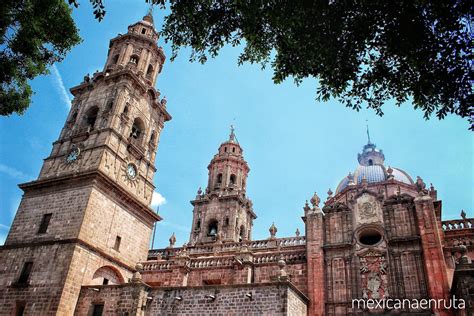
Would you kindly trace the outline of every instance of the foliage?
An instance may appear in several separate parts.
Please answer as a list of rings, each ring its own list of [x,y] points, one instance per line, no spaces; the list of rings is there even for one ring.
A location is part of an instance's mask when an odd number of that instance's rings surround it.
[[[63,59],[65,55],[72,47],[80,42],[78,31],[71,16],[71,10],[67,4],[61,0],[54,1],[50,0],[2,0],[0,7],[0,84],[0,115],[9,115],[15,112],[22,115],[31,102],[32,90],[28,81],[39,75],[48,73],[48,67],[54,63]]]
[[[162,34],[172,42],[174,59],[180,47],[192,47],[191,60],[206,61],[208,56],[215,57],[224,45],[245,45],[238,62],[260,63],[264,66],[270,64],[274,72],[273,80],[277,84],[292,76],[297,84],[307,77],[318,78],[317,99],[325,101],[335,97],[349,107],[358,110],[365,104],[379,115],[383,115],[382,107],[389,99],[394,99],[399,106],[406,101],[411,101],[416,109],[421,109],[427,120],[434,112],[440,120],[450,112],[465,118],[474,115],[471,85],[473,78],[472,68],[473,46],[468,22],[473,8],[471,1],[459,0],[432,1],[424,0],[389,1],[383,0],[361,0],[353,1],[333,0],[289,1],[267,0],[254,1],[234,0],[219,1],[215,0],[169,0],[170,13],[166,18]],[[164,5],[165,0],[152,0],[157,4]],[[469,118],[472,127],[474,118]]]

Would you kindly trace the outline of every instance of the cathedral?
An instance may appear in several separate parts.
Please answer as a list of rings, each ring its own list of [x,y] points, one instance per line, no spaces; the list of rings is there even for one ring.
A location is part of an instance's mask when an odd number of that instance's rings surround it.
[[[317,193],[308,192],[308,201],[301,201],[302,209],[293,215],[302,219],[306,230],[287,237],[278,236],[276,225],[270,226],[267,239],[252,240],[253,221],[258,217],[245,189],[250,170],[233,128],[208,165],[208,186],[198,190],[192,201],[193,215],[189,228],[189,242],[178,248],[174,234],[169,239],[169,246],[163,249],[149,249],[154,224],[163,219],[150,208],[154,188],[155,161],[160,135],[165,123],[171,119],[166,100],[154,86],[166,60],[163,51],[157,44],[159,34],[155,29],[150,13],[110,41],[107,59],[103,71],[85,76],[83,82],[71,89],[74,99],[65,124],[43,165],[37,180],[19,185],[24,193],[4,246],[0,246],[0,315],[351,315],[474,315],[474,220],[463,211],[458,219],[442,220],[442,204],[433,185],[427,186],[420,177],[413,178],[402,169],[386,165],[384,152],[369,140],[354,159],[355,167],[323,202]]]

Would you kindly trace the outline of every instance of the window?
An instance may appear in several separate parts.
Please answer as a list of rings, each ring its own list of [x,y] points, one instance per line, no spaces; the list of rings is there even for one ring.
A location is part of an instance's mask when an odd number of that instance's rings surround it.
[[[232,150],[233,153],[235,153],[235,147],[233,147]]]
[[[231,173],[230,180],[230,184],[231,186],[235,185],[236,181],[236,175],[232,174]]]
[[[25,262],[19,278],[18,280],[18,284],[27,284],[30,276],[33,264],[33,262]]]
[[[149,65],[147,70],[146,77],[149,79],[151,79],[153,74],[154,70],[152,65]]]
[[[229,219],[227,216],[225,219],[225,226],[228,226],[229,224]]]
[[[132,126],[132,129],[130,134],[130,138],[139,139],[140,139],[142,135],[142,131],[144,130],[144,126],[140,119],[136,118]]]
[[[113,248],[117,251],[119,251],[121,242],[121,238],[120,236],[116,236],[115,243]]]
[[[222,182],[222,174],[218,174],[217,177],[217,184],[221,184]]]
[[[94,106],[87,111],[85,117],[85,124],[87,128],[88,126],[91,130],[94,128],[98,113],[98,107]]]
[[[104,277],[102,285],[103,284],[104,285],[108,285],[109,283],[109,279],[105,278]]]
[[[127,115],[129,110],[129,107],[127,102],[127,106],[126,104],[123,111],[123,114]]]
[[[151,134],[149,143],[152,145],[154,145],[156,136],[156,132],[154,131],[152,131],[152,134]]]
[[[104,308],[104,304],[103,303],[101,304],[94,304],[93,307],[92,316],[102,316]]]
[[[368,160],[369,166],[372,166],[373,164],[373,160],[371,159]]]
[[[118,53],[117,55],[114,56],[112,60],[112,64],[115,65],[113,64],[117,64],[119,57]]]
[[[43,215],[41,223],[38,230],[37,234],[45,234],[47,231],[52,215],[52,213],[48,213]]]
[[[245,237],[245,227],[242,225],[240,228],[239,237],[239,241],[243,241]]]
[[[224,151],[227,152],[227,147],[226,148],[225,146]]]
[[[107,112],[111,110],[113,106],[114,102],[114,99],[112,99],[108,101],[107,104],[105,111]]]
[[[142,34],[145,34],[146,33],[146,29],[144,28],[142,28]]]
[[[200,229],[201,227],[201,221],[199,218],[196,224],[196,229]]]
[[[217,220],[211,220],[208,227],[208,236],[214,237],[217,236],[218,227],[218,223]]]
[[[133,55],[130,57],[130,61],[129,62],[133,64],[138,64],[139,58],[137,55]]]

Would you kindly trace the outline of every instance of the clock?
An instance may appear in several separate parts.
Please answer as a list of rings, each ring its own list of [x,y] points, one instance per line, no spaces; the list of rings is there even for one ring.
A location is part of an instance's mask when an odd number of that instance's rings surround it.
[[[134,180],[137,176],[137,168],[133,163],[129,163],[127,166],[126,171],[128,177],[132,180]]]
[[[67,154],[66,159],[66,163],[71,163],[77,160],[80,154],[80,149],[77,147],[75,147]]]

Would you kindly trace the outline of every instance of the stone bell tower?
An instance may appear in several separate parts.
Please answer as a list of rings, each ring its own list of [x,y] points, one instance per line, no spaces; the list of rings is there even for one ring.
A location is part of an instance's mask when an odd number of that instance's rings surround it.
[[[220,145],[218,152],[211,161],[208,167],[209,173],[207,188],[203,193],[200,187],[195,198],[191,203],[194,206],[192,230],[190,236],[190,242],[192,245],[218,241],[227,242],[237,242],[251,239],[251,234],[253,222],[256,217],[252,207],[252,203],[246,196],[246,182],[248,173],[250,169],[243,157],[243,151],[236,138],[233,127],[231,125],[231,132],[228,140]]]
[[[51,154],[45,160],[38,179],[19,186],[25,192],[4,246],[0,248],[0,261],[2,265],[0,284],[0,314],[69,315],[73,314],[81,285],[116,284],[127,282],[134,272],[136,263],[146,259],[150,237],[154,222],[161,219],[149,206],[155,188],[152,182],[156,169],[154,165],[158,142],[164,122],[172,119],[166,109],[166,101],[154,87],[157,76],[160,72],[165,59],[162,49],[157,46],[158,34],[154,28],[152,15],[148,14],[140,21],[129,26],[126,34],[111,39],[106,63],[103,71],[85,76],[83,82],[70,90],[74,97],[69,115],[57,141],[53,143]]]

